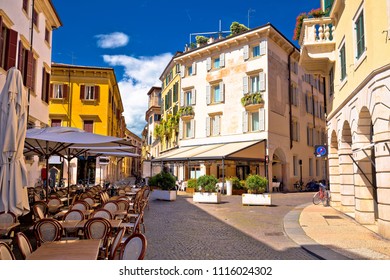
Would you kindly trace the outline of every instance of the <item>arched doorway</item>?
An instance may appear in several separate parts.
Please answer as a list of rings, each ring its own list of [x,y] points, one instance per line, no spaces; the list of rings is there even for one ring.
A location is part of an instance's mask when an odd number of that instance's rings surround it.
[[[356,200],[356,208],[355,217],[357,221],[363,224],[374,224],[378,216],[377,194],[375,162],[375,148],[373,144],[373,127],[370,113],[367,107],[363,107],[359,114],[357,128],[353,143],[354,157],[355,162],[354,169],[355,196]]]
[[[341,138],[340,140],[338,154],[339,152],[339,161],[340,183],[340,193],[341,211],[348,213],[354,213],[355,209],[355,201],[354,178],[354,169],[352,157],[352,137],[350,125],[346,120],[344,122],[341,133]]]

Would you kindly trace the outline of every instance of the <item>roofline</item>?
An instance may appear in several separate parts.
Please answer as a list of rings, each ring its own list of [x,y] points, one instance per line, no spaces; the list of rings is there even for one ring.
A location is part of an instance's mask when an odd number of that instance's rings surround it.
[[[147,91],[147,95],[149,95],[155,90],[160,90],[163,88],[156,86],[152,86],[148,92]]]
[[[174,54],[169,62],[162,72],[162,73],[159,78],[160,82],[162,78],[167,70],[167,68],[168,70],[171,64],[177,56],[178,57],[180,56],[184,53],[181,51],[176,51],[176,53]]]
[[[63,24],[59,16],[57,11],[54,6],[52,2],[52,0],[48,0],[49,3],[52,9],[58,20],[59,24],[59,26],[55,28],[57,28],[63,26]]]

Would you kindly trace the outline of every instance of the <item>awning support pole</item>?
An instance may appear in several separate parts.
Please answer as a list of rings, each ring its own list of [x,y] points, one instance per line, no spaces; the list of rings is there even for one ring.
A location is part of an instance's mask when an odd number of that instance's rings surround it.
[[[225,189],[225,171],[224,158],[222,158],[222,188],[221,193],[223,193]]]

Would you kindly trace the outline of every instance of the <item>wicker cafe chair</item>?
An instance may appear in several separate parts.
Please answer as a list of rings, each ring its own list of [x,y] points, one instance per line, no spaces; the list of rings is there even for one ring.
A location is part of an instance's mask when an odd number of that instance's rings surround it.
[[[37,221],[41,219],[46,218],[48,210],[48,207],[46,202],[44,201],[36,201],[33,206],[34,220]]]
[[[102,209],[98,209],[94,211],[91,215],[93,217],[99,217],[104,218],[108,220],[111,220],[113,217],[111,213],[106,209],[100,208]]]
[[[40,220],[35,223],[33,229],[37,242],[37,246],[41,246],[42,243],[61,240],[61,234],[62,236],[63,229],[62,225],[56,220],[51,218],[45,218]]]
[[[103,206],[103,210],[104,209],[108,210],[111,214],[113,217],[115,214],[115,212],[119,210],[118,204],[114,201],[110,201],[106,202]]]
[[[125,232],[125,228],[123,227],[121,227],[116,234],[109,248],[108,259],[111,260],[115,259],[117,252],[121,246],[121,242]]]
[[[16,259],[14,254],[13,253],[10,247],[5,243],[4,242],[0,242],[0,260],[14,260]]]
[[[77,209],[72,209],[66,213],[65,214],[63,218],[63,221],[69,221],[71,220],[76,221],[80,221],[84,220],[84,216],[83,212]],[[65,229],[66,236],[77,236],[78,230],[78,228],[69,228]]]
[[[121,247],[119,258],[121,260],[143,260],[145,256],[147,246],[147,242],[146,238],[143,234],[137,233],[135,233],[128,237]]]
[[[31,244],[29,240],[26,235],[22,232],[18,232],[16,235],[16,242],[23,259],[26,259],[33,251]]]
[[[110,235],[111,229],[111,225],[107,219],[99,217],[95,217],[88,219],[84,226],[84,235],[86,239],[101,239],[102,241],[101,252],[100,256],[101,258],[105,258],[108,256],[108,252],[107,248],[108,242]]]
[[[56,214],[63,205],[60,199],[56,197],[50,197],[47,203],[48,209],[49,214]]]

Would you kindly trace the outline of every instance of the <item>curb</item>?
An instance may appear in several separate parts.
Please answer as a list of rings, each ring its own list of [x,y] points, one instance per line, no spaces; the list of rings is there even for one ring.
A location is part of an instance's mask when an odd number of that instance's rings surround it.
[[[323,260],[349,260],[351,259],[339,253],[338,253],[327,247],[318,243],[306,235],[304,231],[300,225],[299,220],[300,215],[304,208],[312,203],[307,203],[298,206],[285,215],[283,220],[284,226],[284,230],[287,236],[296,243],[303,249],[318,259]]]

